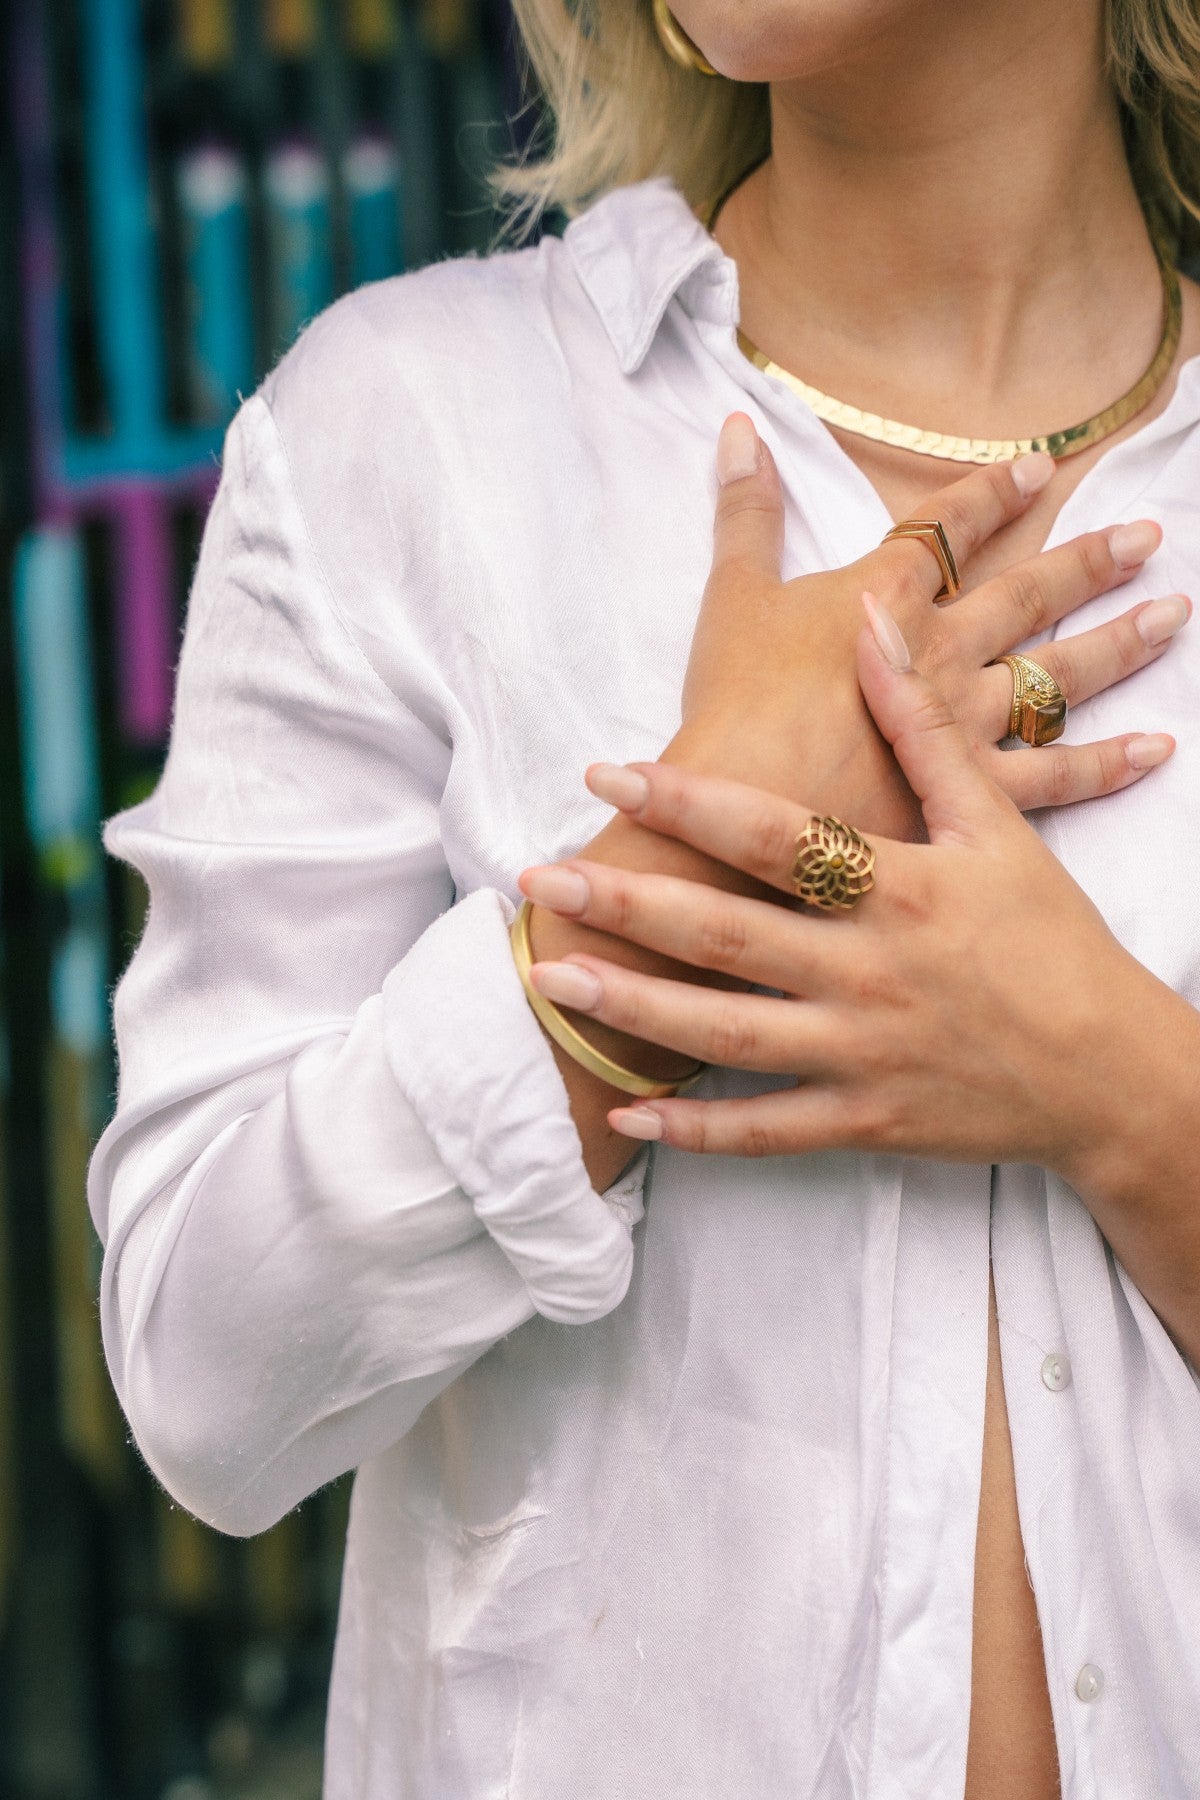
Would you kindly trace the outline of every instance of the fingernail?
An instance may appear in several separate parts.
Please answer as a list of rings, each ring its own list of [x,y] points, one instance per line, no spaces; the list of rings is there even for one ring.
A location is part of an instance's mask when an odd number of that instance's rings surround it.
[[[1135,626],[1140,637],[1147,646],[1157,646],[1173,636],[1187,621],[1191,612],[1190,601],[1183,595],[1175,595],[1153,601],[1142,609],[1135,617]]]
[[[1161,528],[1152,521],[1143,520],[1114,527],[1109,533],[1109,547],[1115,562],[1121,567],[1132,567],[1145,561],[1157,548],[1161,540]]]
[[[910,670],[912,666],[907,644],[895,620],[877,598],[868,592],[863,592],[862,601],[876,644],[887,662],[896,670],[902,672]]]
[[[721,485],[753,475],[759,467],[761,458],[761,444],[753,423],[745,413],[735,412],[727,417],[722,426],[717,443],[717,477]]]
[[[1159,765],[1169,758],[1175,747],[1174,739],[1164,734],[1145,734],[1129,741],[1126,746],[1126,757],[1130,767],[1138,771],[1147,770]]]
[[[589,885],[585,877],[579,872],[555,866],[544,866],[521,872],[520,883],[521,891],[533,902],[562,913],[581,914],[587,907],[590,897]]]
[[[617,1132],[628,1137],[643,1140],[656,1140],[662,1138],[663,1122],[660,1115],[647,1108],[637,1107],[615,1111],[608,1120]]]
[[[591,766],[585,777],[587,785],[596,796],[607,803],[625,811],[640,811],[645,805],[649,796],[649,783],[644,775],[620,765],[603,763]]]
[[[1055,474],[1056,464],[1054,458],[1046,452],[1036,451],[1019,457],[1011,465],[1012,480],[1023,497],[1029,497],[1043,490]]]
[[[598,977],[588,970],[574,964],[550,961],[534,964],[530,971],[530,980],[537,991],[550,1001],[584,1012],[593,1010],[599,1003],[602,992],[602,985]]]

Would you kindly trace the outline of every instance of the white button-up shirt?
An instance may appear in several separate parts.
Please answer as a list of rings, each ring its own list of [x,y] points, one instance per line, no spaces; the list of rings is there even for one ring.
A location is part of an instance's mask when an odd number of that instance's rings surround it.
[[[655,757],[678,726],[681,681],[710,555],[716,433],[728,410],[747,409],[776,455],[787,499],[785,577],[860,557],[891,524],[877,492],[802,402],[737,350],[738,271],[662,177],[615,191],[535,248],[445,262],[364,289],[321,315],[234,421],[190,599],[169,757],[154,793],[106,822],[105,845],[147,879],[149,922],[115,996],[119,1102],[90,1165],[89,1200],[106,1249],[101,1312],[111,1373],[146,1461],[180,1503],[224,1531],[258,1532],[338,1473],[357,1466],[327,1736],[326,1800],[960,1800],[964,1780],[991,1254],[1023,1540],[1041,1622],[1064,1791],[1069,1800],[1194,1800],[1200,1792],[1200,1386],[1073,1190],[1036,1168],[949,1165],[848,1152],[750,1161],[645,1147],[607,1194],[592,1191],[555,1061],[518,985],[507,938],[521,868],[574,853],[612,816],[582,784],[588,761]],[[1173,988],[1200,1003],[1200,626],[1152,666],[1072,712],[1074,740],[1139,728],[1177,733],[1176,757],[1129,790],[1041,818],[1038,826],[1129,948]],[[1050,541],[1134,515],[1160,519],[1166,542],[1134,582],[1083,607],[1061,629],[1080,632],[1147,596],[1200,588],[1200,358],[1159,417],[1106,452],[1064,505]],[[761,1090],[765,1078],[713,1069],[699,1096]]]

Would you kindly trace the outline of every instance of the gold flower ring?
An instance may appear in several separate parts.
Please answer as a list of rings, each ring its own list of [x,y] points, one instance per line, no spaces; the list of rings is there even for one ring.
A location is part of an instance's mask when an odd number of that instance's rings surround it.
[[[826,911],[851,910],[874,885],[875,851],[856,830],[835,817],[813,815],[796,841],[796,854],[790,875],[797,894],[804,904]]]

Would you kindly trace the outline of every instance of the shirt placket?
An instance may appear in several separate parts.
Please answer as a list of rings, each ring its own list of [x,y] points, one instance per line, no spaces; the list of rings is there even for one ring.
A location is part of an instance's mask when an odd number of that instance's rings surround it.
[[[886,1486],[878,1578],[879,1630],[868,1789],[872,1800],[914,1795],[961,1798],[969,1718],[974,1565],[987,1367],[987,1287],[989,1264],[995,1269],[1005,1386],[1027,1567],[1037,1602],[1064,1790],[1075,1800],[1111,1800],[1137,1791],[1133,1757],[1120,1725],[1122,1688],[1132,1679],[1113,1625],[1104,1568],[1088,1566],[1090,1490],[1083,1435],[1073,1400],[1076,1372],[1064,1340],[1042,1170],[998,1167],[993,1206],[977,1185],[990,1185],[993,1170],[912,1163],[905,1165],[895,1290]],[[800,402],[740,355],[730,319],[711,318],[697,327],[724,372],[745,394],[818,555],[817,566],[840,567],[870,550],[891,523],[880,496],[842,448]],[[1046,540],[1048,550],[1083,530],[1148,509],[1163,442],[1195,420],[1199,382],[1192,366],[1163,414],[1094,465],[1061,509]],[[724,307],[736,313],[736,290],[725,290]],[[1059,635],[1053,627],[1025,647]],[[940,1215],[937,1234],[930,1230],[931,1209]]]
[[[936,1800],[960,1800],[965,1774],[969,1716],[974,1552],[979,1499],[987,1357],[990,1168],[912,1161],[903,1164],[892,1334],[883,1521],[878,1570],[879,1639],[868,1785],[870,1800],[906,1800],[917,1794]]]
[[[1125,1760],[1120,1710],[1122,1656],[1109,1619],[1105,1571],[1093,1558],[1098,1535],[1091,1515],[1092,1491],[1076,1401],[1078,1380],[1096,1379],[1096,1371],[1079,1366],[1077,1352],[1068,1343],[1057,1290],[1045,1172],[1038,1168],[1005,1164],[997,1172],[992,1251],[1006,1401],[1013,1451],[1019,1515],[1027,1569],[1036,1599],[1064,1791],[1075,1800],[1115,1800],[1138,1791]],[[1088,1221],[1074,1218],[1069,1227],[1076,1232]],[[1078,1213],[1081,1204],[1071,1195],[1067,1203]]]

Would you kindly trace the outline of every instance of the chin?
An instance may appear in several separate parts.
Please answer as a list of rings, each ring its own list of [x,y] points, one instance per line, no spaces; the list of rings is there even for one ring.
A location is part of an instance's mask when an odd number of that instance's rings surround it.
[[[766,83],[799,80],[862,59],[881,38],[939,9],[927,0],[749,0],[735,8],[716,0],[682,0],[671,9],[684,31],[696,42],[720,73],[733,80]]]

